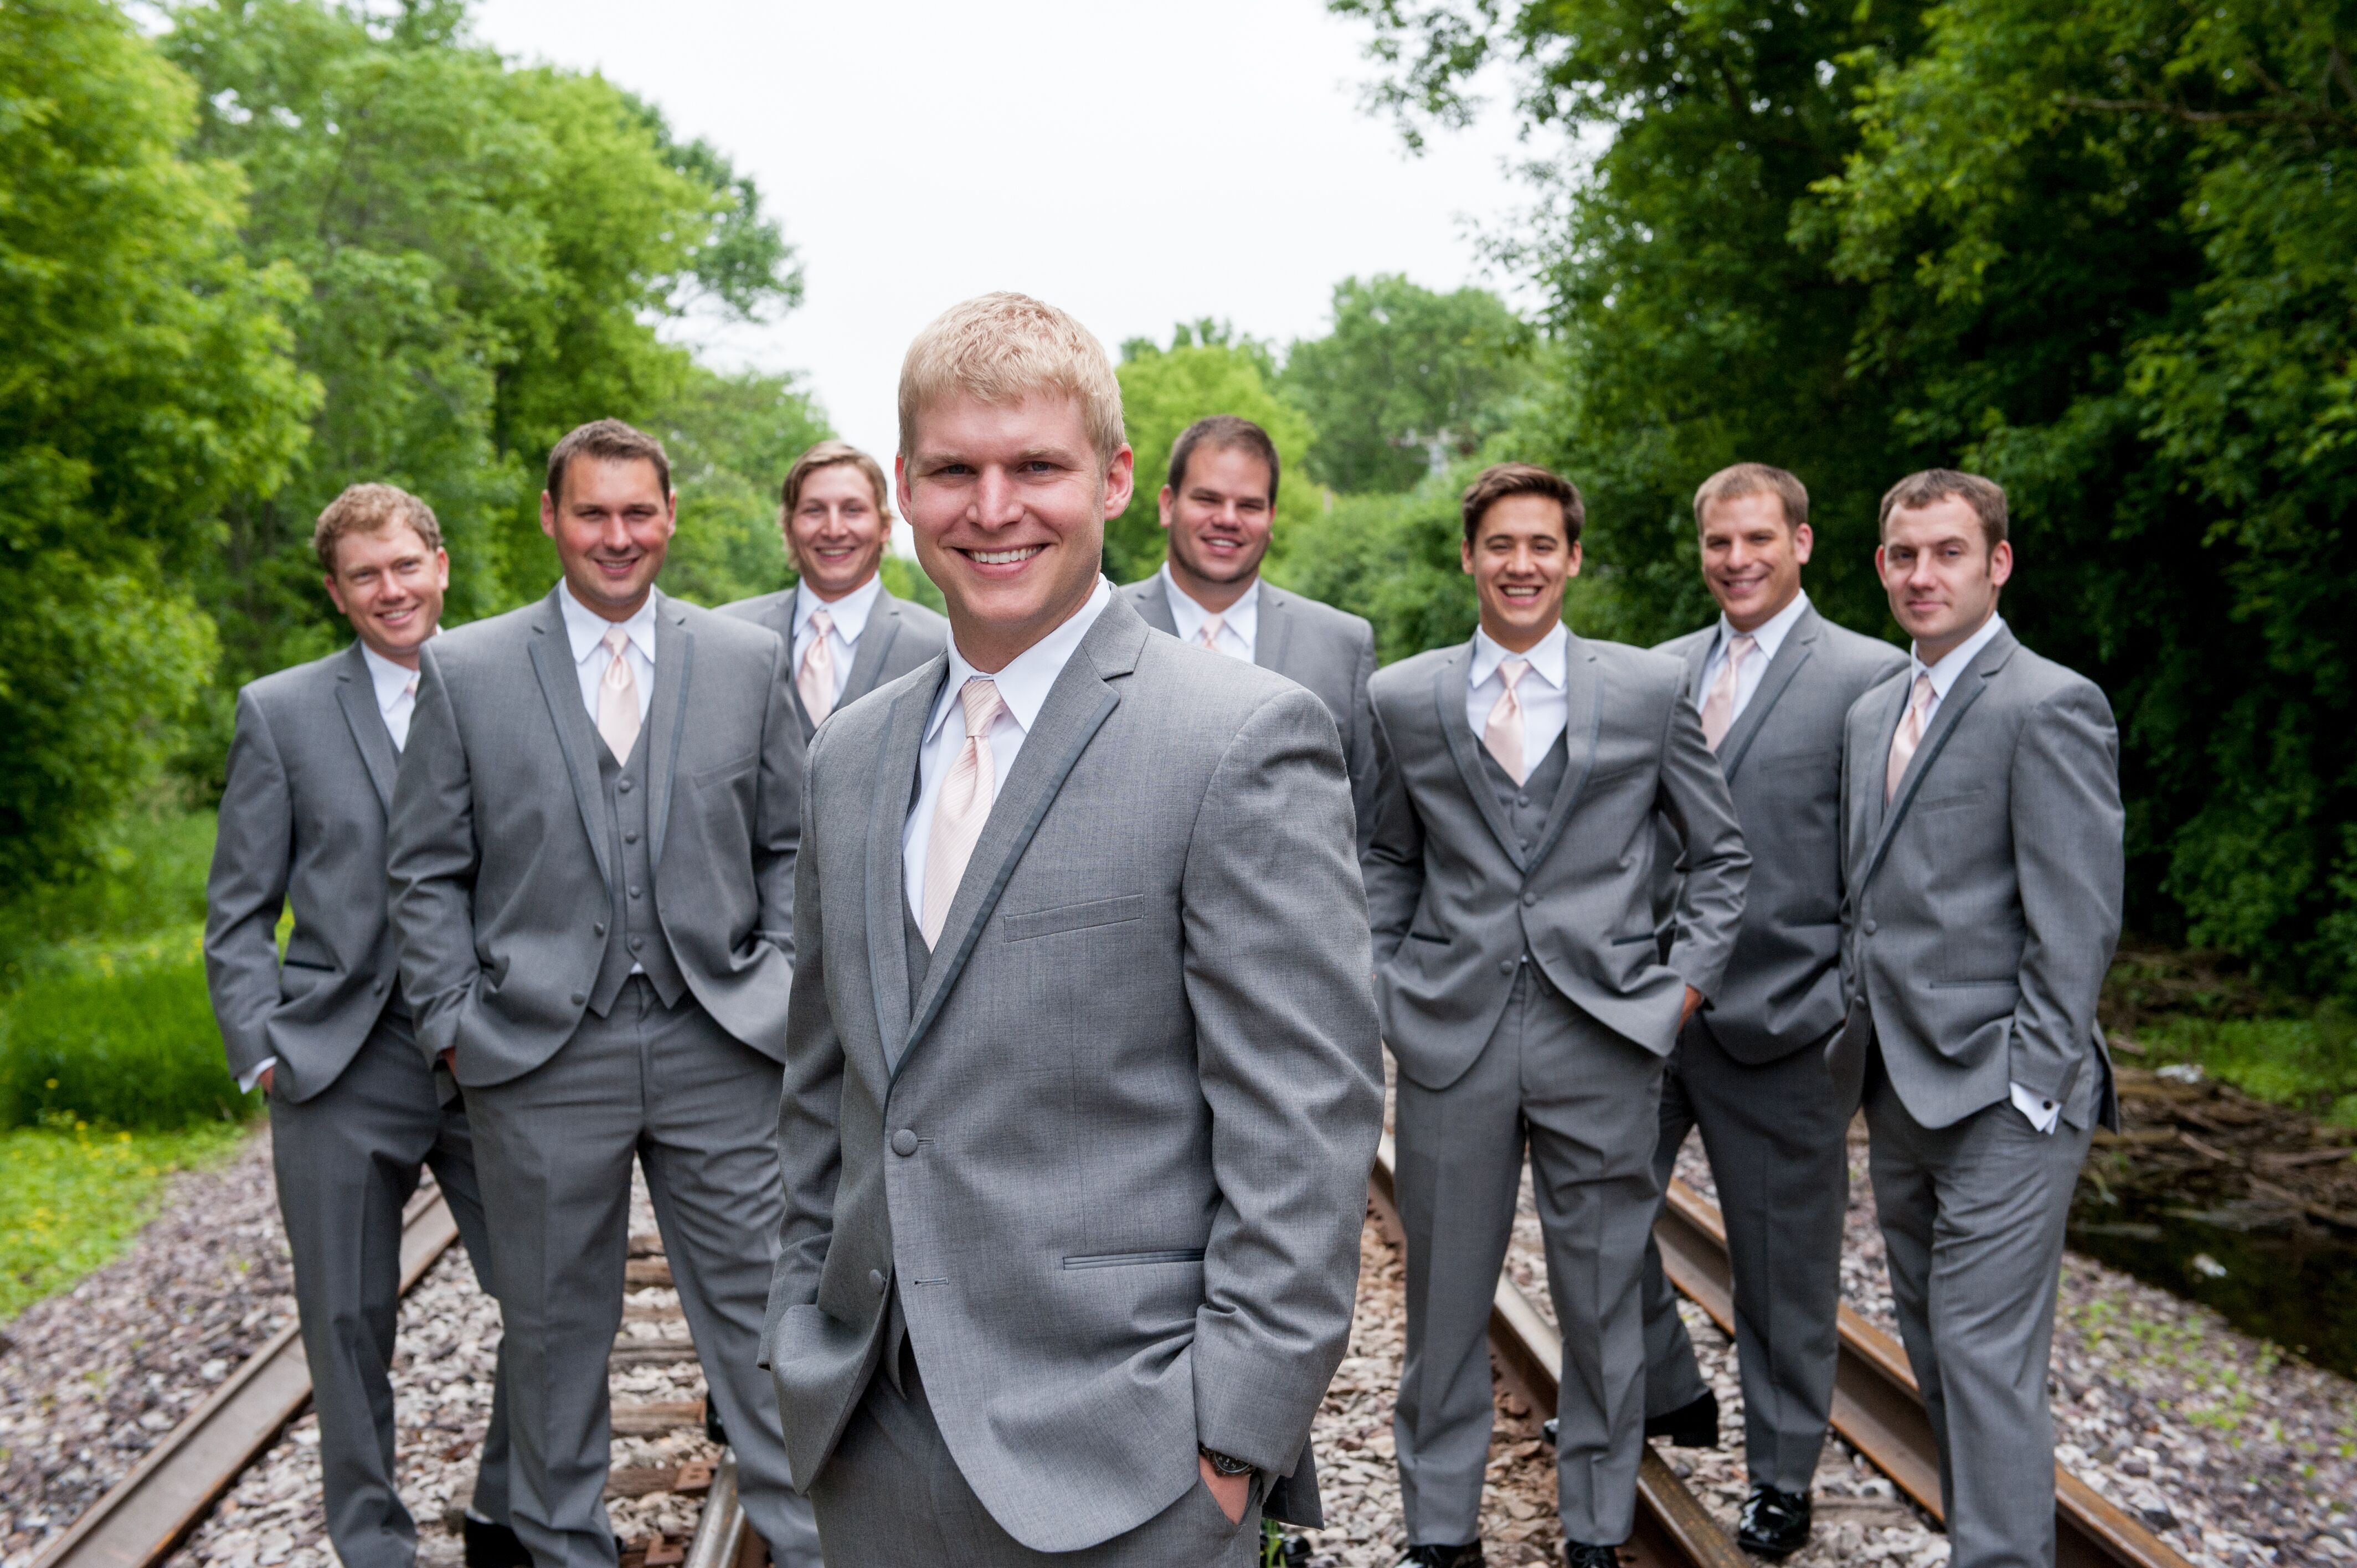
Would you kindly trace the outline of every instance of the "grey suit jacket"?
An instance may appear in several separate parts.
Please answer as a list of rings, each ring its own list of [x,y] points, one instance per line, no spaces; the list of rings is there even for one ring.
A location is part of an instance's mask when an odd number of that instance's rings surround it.
[[[1720,988],[1700,1023],[1735,1060],[1760,1065],[1824,1042],[1846,1015],[1839,969],[1843,876],[1840,811],[1844,722],[1851,705],[1867,690],[1908,666],[1903,651],[1824,620],[1812,606],[1799,615],[1716,754],[1752,856],[1741,926]],[[1705,666],[1718,632],[1717,622],[1656,649],[1679,659],[1686,670],[1685,691],[1699,709]],[[1680,876],[1673,855],[1656,862],[1669,874],[1656,890],[1656,917],[1666,924],[1674,912]]]
[[[835,708],[839,710],[884,683],[910,671],[944,650],[948,638],[948,621],[923,605],[899,599],[880,586]],[[793,617],[796,591],[791,588],[718,607],[717,613],[763,625],[779,636],[787,648],[787,697],[798,720],[797,751],[804,750],[816,727],[801,700],[792,668]]]
[[[209,985],[232,1072],[241,1079],[274,1057],[274,1092],[287,1101],[308,1101],[339,1078],[395,993],[396,966],[385,897],[386,816],[399,759],[358,642],[342,652],[262,678],[241,690],[208,891],[205,951]],[[282,964],[274,933],[282,910],[291,904],[296,918]]]
[[[1484,768],[1464,707],[1473,643],[1426,652],[1380,670],[1371,685],[1384,789],[1365,870],[1384,1036],[1405,1073],[1421,1085],[1445,1089],[1476,1060],[1508,1001],[1514,965],[1527,950],[1555,988],[1599,1022],[1660,1056],[1674,1048],[1686,985],[1716,998],[1740,925],[1749,859],[1726,785],[1684,691],[1682,664],[1657,653],[1569,636],[1566,651],[1567,767],[1541,837],[1526,850],[1516,840]],[[1666,960],[1657,945],[1651,905],[1662,823],[1669,829],[1688,864]]]
[[[1910,692],[1904,671],[1861,697],[1846,719],[1844,822],[1847,893],[1844,912],[1844,979],[1851,1016],[1827,1054],[1838,1082],[1854,1090],[1862,1082],[1868,1040],[1878,1037],[1884,1066],[1909,1114],[1926,1128],[1943,1128],[2009,1096],[2012,1081],[2060,1102],[2072,1126],[2117,1125],[2109,1062],[2096,1022],[2097,998],[2122,926],[2125,819],[2117,780],[2117,735],[2106,696],[2090,681],[2027,650],[2006,629],[1990,640],[1948,691],[1887,810],[1884,796],[1888,752]]]
[[[389,856],[393,919],[404,988],[419,1015],[420,1042],[430,1054],[456,1046],[457,1081],[467,1086],[504,1082],[547,1060],[576,1030],[604,954],[611,870],[597,761],[600,742],[584,703],[555,592],[536,604],[444,633],[426,647],[420,690],[393,795]],[[692,993],[735,1038],[774,1058],[783,1057],[783,1017],[792,974],[791,888],[800,823],[792,810],[800,763],[798,721],[787,702],[783,647],[768,630],[658,595],[654,689],[640,744],[648,750],[650,845],[660,922]]]
[[[1118,596],[1091,627],[1056,682],[1000,791],[924,972],[910,975],[901,843],[924,725],[948,668],[940,659],[833,715],[813,743],[797,897],[802,967],[792,994],[780,1139],[787,1206],[765,1339],[798,1487],[818,1476],[878,1364],[889,1297],[896,1290],[933,1412],[960,1470],[1003,1529],[1039,1552],[1078,1551],[1137,1526],[1196,1486],[1199,1441],[1278,1475],[1293,1469],[1348,1336],[1366,1188],[1382,1116],[1380,1055],[1343,766],[1330,717],[1311,694],[1272,674],[1154,635]]]
[[[1274,585],[1261,581],[1254,662],[1311,690],[1325,703],[1340,734],[1351,782],[1359,848],[1362,857],[1372,834],[1379,781],[1368,686],[1376,666],[1372,628],[1365,619]],[[1176,637],[1178,628],[1159,575],[1119,589],[1153,628]]]

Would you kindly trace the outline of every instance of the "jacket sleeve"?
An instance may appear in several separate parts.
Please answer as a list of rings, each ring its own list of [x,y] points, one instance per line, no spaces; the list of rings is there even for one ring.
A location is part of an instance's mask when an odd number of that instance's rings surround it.
[[[204,946],[208,983],[232,1076],[242,1081],[274,1055],[266,1036],[267,1023],[280,1003],[279,958],[274,931],[285,903],[294,850],[294,824],[290,789],[282,757],[261,705],[250,689],[239,695],[217,840],[207,883],[207,921]]]
[[[2061,1102],[2088,1055],[2101,986],[2121,929],[2125,876],[2124,815],[2117,776],[2117,735],[2109,705],[2099,689],[2082,680],[2051,695],[2027,716],[2016,743],[2010,773],[2009,806],[2017,878],[2026,929],[2010,1047],[2010,1079]]]
[[[784,1202],[759,1364],[767,1367],[778,1321],[788,1307],[815,1303],[833,1234],[834,1211],[842,1165],[840,1119],[845,1058],[826,993],[819,856],[800,855],[795,868],[793,925],[799,940],[798,961],[788,1005],[778,1144]],[[802,789],[800,830],[804,842],[815,844],[820,744],[814,742],[810,777]]]
[[[430,642],[423,651],[421,679],[394,790],[388,827],[389,912],[404,994],[415,1014],[418,1040],[429,1061],[457,1044],[459,1024],[480,976],[474,930],[472,892],[481,859],[475,829],[469,762],[445,681]]]
[[[1368,1176],[1382,1126],[1382,1069],[1360,878],[1353,865],[1351,811],[1329,715],[1315,695],[1297,688],[1270,697],[1240,726],[1201,800],[1181,880],[1185,986],[1195,1026],[1199,1083],[1211,1113],[1212,1169],[1219,1198],[1204,1258],[1203,1294],[1190,1354],[1199,1441],[1277,1475],[1295,1469],[1321,1398],[1346,1347],[1353,1305]]]
[[[1361,865],[1375,966],[1390,962],[1405,939],[1422,899],[1425,879],[1424,829],[1379,710],[1371,703],[1369,717],[1375,755],[1372,820],[1365,829]]]
[[[770,675],[763,723],[752,863],[758,893],[757,936],[777,947],[791,962],[796,955],[795,934],[796,866],[802,829],[802,811],[796,808],[799,758],[794,745],[800,720],[788,698],[788,660],[780,639]]]
[[[1723,773],[1702,732],[1697,714],[1681,688],[1667,704],[1656,809],[1681,845],[1686,875],[1677,898],[1674,934],[1666,962],[1688,985],[1707,998],[1715,995],[1723,980],[1739,929],[1751,860]]]

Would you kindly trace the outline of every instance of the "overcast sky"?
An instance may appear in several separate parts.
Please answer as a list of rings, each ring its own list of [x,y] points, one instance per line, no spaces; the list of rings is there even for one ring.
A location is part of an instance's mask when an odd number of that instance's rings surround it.
[[[806,304],[777,325],[694,330],[709,362],[804,372],[840,434],[881,456],[896,445],[894,393],[900,354],[917,329],[952,302],[993,288],[1018,288],[1075,311],[1115,354],[1125,338],[1168,339],[1172,322],[1211,316],[1278,342],[1324,330],[1332,285],[1346,275],[1400,271],[1435,289],[1486,281],[1468,225],[1491,224],[1525,201],[1508,167],[1523,156],[1502,113],[1411,159],[1388,122],[1361,112],[1364,27],[1329,16],[1315,0],[892,0],[868,4],[691,0],[486,0],[477,14],[479,35],[512,57],[594,70],[661,106],[682,137],[705,137],[757,179],[806,269]]]

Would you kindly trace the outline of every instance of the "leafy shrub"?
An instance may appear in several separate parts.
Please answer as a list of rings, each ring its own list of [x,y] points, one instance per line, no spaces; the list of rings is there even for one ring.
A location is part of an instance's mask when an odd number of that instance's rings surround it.
[[[199,930],[187,929],[149,942],[45,962],[0,1002],[0,1126],[29,1126],[58,1116],[122,1129],[173,1129],[209,1122],[242,1120],[259,1107],[259,1097],[241,1094],[228,1070],[204,981]]]

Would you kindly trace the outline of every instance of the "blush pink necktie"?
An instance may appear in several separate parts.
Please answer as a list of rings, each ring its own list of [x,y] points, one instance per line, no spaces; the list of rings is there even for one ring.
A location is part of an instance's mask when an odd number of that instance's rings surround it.
[[[1706,744],[1716,753],[1734,720],[1736,696],[1741,665],[1757,648],[1756,639],[1749,633],[1733,637],[1728,645],[1727,655],[1718,677],[1706,697],[1699,717]]]
[[[1225,625],[1222,616],[1214,614],[1207,617],[1199,632],[1200,642],[1202,647],[1214,651],[1223,651],[1218,642],[1218,636]]]
[[[929,949],[937,942],[972,854],[990,813],[996,794],[995,760],[988,736],[997,717],[1007,710],[992,680],[971,679],[960,693],[967,737],[948,773],[937,800],[928,842],[920,927]]]
[[[1486,748],[1517,785],[1525,780],[1525,719],[1517,691],[1518,682],[1527,674],[1531,667],[1527,659],[1506,659],[1498,667],[1504,687],[1486,721],[1483,738]]]
[[[797,690],[812,723],[815,725],[824,720],[832,710],[836,695],[835,662],[832,648],[833,621],[828,611],[816,609],[809,619],[811,640],[797,676]]]
[[[608,630],[601,641],[611,651],[611,660],[598,685],[597,730],[618,762],[627,762],[641,727],[636,677],[625,655],[629,640],[627,632],[618,626]]]
[[[1889,758],[1886,779],[1886,806],[1895,796],[1896,790],[1923,737],[1933,691],[1927,672],[1917,676],[1907,709],[1894,735]]]

